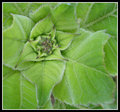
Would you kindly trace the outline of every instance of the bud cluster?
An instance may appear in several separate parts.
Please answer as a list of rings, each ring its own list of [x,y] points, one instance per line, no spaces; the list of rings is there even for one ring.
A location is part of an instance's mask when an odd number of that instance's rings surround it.
[[[38,36],[36,39],[31,42],[32,46],[37,53],[39,55],[35,58],[39,58],[44,56],[44,57],[52,54],[53,51],[56,47],[57,46],[56,41],[54,38],[52,40],[51,36]]]
[[[41,53],[51,54],[52,52],[52,50],[54,42],[55,41],[51,40],[51,38],[40,38],[42,39],[38,42],[37,46],[37,50],[40,51],[41,51]]]

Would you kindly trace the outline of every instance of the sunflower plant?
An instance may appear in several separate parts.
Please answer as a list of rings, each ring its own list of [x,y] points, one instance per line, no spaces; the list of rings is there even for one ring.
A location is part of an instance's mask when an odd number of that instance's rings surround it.
[[[3,109],[94,109],[104,109],[117,108],[117,92],[116,88],[117,72],[117,4],[115,3],[3,3],[3,71]]]

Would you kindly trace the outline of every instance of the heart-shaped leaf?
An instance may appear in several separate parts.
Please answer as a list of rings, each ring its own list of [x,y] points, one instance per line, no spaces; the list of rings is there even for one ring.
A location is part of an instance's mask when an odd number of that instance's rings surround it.
[[[55,97],[61,100],[61,101],[75,105],[82,104],[82,105],[86,105],[90,103],[94,103],[97,104],[107,102],[112,102],[113,100],[112,95],[113,97],[113,92],[115,85],[111,77],[109,77],[106,73],[103,62],[103,46],[107,40],[108,39],[108,35],[101,31],[96,32],[91,34],[91,33],[84,31],[78,38],[74,39],[70,47],[66,50],[61,53],[68,59],[66,66],[65,73],[63,79],[60,84],[56,85],[53,92]]]
[[[51,94],[53,88],[56,84],[57,83],[61,81],[62,79],[63,74],[64,72],[65,66],[64,62],[60,61],[41,61],[43,62],[38,62],[34,63],[34,65],[30,68],[22,72],[23,75],[29,80],[35,84],[36,84],[37,90],[37,95],[38,105],[40,106],[44,106],[45,104],[48,100]]]

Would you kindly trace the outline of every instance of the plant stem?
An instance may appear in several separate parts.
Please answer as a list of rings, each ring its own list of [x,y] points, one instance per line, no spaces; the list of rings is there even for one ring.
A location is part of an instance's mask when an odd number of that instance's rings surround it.
[[[53,94],[51,94],[51,100],[53,107],[54,105],[55,100]]]

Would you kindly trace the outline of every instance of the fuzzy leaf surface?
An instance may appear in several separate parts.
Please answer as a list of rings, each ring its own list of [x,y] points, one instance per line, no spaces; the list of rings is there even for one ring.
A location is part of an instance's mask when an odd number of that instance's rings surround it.
[[[22,72],[23,75],[28,79],[35,84],[36,84],[37,90],[37,95],[38,105],[40,106],[44,106],[45,104],[48,100],[50,96],[52,90],[56,83],[57,83],[62,80],[62,77],[64,72],[65,66],[64,62],[60,61],[41,61],[43,62],[38,62],[34,63],[34,65],[30,68]]]
[[[95,103],[97,104],[107,102],[112,102],[113,98],[114,97],[112,97],[115,86],[115,85],[111,77],[108,76],[105,70],[103,62],[103,46],[107,40],[108,39],[108,35],[101,31],[99,31],[95,33],[92,34],[86,31],[83,31],[81,35],[73,41],[70,47],[66,50],[62,52],[63,56],[67,58],[68,60],[66,66],[65,73],[62,81],[55,87],[53,92],[55,97],[61,100],[61,101],[75,105],[80,104],[86,105],[90,103]]]
[[[28,39],[29,35],[29,34],[31,30],[34,25],[34,22],[30,19],[27,17],[19,15],[13,15],[13,24],[11,25],[12,26],[3,31],[3,37],[4,35],[3,42],[3,57],[4,63],[10,65],[11,67],[15,67],[15,65],[16,65],[22,50],[25,42]]]
[[[36,92],[35,86],[23,77],[21,73],[19,71],[15,71],[7,67],[2,69],[4,70],[9,69],[8,72],[7,72],[5,77],[3,77],[3,108],[6,109],[32,109],[37,108]]]
[[[108,33],[113,37],[115,38],[111,39],[106,43],[104,51],[105,51],[105,58],[104,56],[105,64],[106,68],[111,75],[117,75],[117,57],[117,39],[117,7],[118,7],[116,3],[86,3],[79,3],[77,6],[77,11],[76,9],[77,14],[77,18],[79,18],[80,27],[87,29],[91,31],[105,30]],[[109,55],[107,54],[109,51]],[[107,62],[111,61],[110,62],[110,63]],[[110,68],[107,67],[109,66]],[[82,10],[79,10],[80,9]]]
[[[73,33],[74,31],[75,33],[78,27],[77,22],[75,15],[75,7],[71,5],[63,4],[61,4],[55,8],[52,12],[52,18],[54,25],[55,23],[56,30],[61,31],[68,32],[72,32]],[[70,12],[72,13],[69,13]]]

